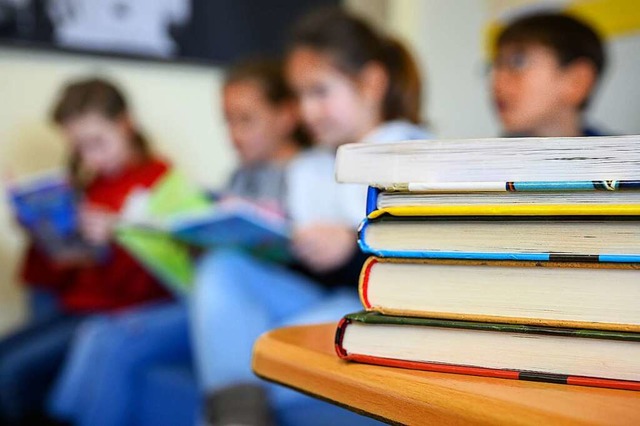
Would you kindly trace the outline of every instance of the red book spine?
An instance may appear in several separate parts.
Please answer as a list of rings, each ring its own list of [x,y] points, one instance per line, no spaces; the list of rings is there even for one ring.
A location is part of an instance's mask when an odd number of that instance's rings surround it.
[[[370,310],[371,306],[368,296],[368,287],[369,283],[370,273],[373,267],[378,261],[375,257],[371,257],[366,260],[360,275],[360,283],[359,287],[360,297],[362,302],[365,309]]]
[[[422,362],[394,359],[358,354],[349,354],[343,346],[342,342],[346,328],[351,321],[347,318],[343,318],[338,325],[335,341],[335,347],[337,355],[344,360],[389,367],[403,368],[442,373],[459,374],[507,379],[532,381],[573,385],[628,390],[640,391],[640,382],[589,377],[511,370],[436,363]]]

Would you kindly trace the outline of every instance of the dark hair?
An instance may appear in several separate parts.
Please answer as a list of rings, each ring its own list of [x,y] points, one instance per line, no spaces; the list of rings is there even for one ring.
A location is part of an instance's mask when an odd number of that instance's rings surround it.
[[[278,60],[259,57],[245,59],[232,65],[227,71],[224,80],[224,86],[236,83],[248,81],[255,81],[261,88],[266,98],[271,105],[278,106],[286,102],[295,101],[295,95],[287,83],[284,75],[283,62]],[[300,147],[307,147],[311,145],[311,138],[299,122],[291,136]]]
[[[567,14],[546,12],[526,16],[516,20],[508,25],[498,36],[495,44],[499,48],[507,44],[530,44],[535,43],[543,45],[553,50],[557,56],[559,62],[562,66],[566,66],[580,59],[587,60],[594,66],[596,73],[596,82],[600,77],[605,69],[606,61],[606,55],[601,38],[595,30],[584,22]]]
[[[128,106],[122,91],[109,81],[99,78],[90,78],[74,81],[65,86],[52,112],[51,116],[54,122],[59,125],[64,125],[67,121],[87,113],[97,113],[109,120],[116,120],[129,112]],[[73,153],[69,160],[70,176],[73,183],[80,188],[85,184],[81,162],[77,153]],[[138,129],[134,129],[131,141],[138,155],[145,159],[151,157],[151,149],[147,140]]]
[[[403,44],[376,31],[373,26],[364,20],[351,14],[340,8],[329,8],[315,11],[300,20],[294,28],[290,49],[301,46],[326,52],[332,56],[338,69],[348,75],[355,75],[371,62],[378,62],[386,69],[389,79],[387,91],[382,106],[383,120],[405,119],[417,124],[420,120],[421,92],[422,86],[418,67],[412,55]]]

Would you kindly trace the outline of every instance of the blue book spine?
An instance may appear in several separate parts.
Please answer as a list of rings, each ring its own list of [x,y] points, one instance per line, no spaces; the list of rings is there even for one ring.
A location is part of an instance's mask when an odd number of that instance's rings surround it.
[[[367,216],[374,211],[377,210],[377,201],[379,193],[380,193],[380,189],[370,186],[369,186],[367,191],[366,210],[366,216]]]

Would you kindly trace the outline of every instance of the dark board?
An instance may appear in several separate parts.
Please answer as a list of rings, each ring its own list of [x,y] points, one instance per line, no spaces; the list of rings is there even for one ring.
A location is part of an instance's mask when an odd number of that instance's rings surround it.
[[[290,26],[300,16],[317,7],[340,4],[338,0],[0,0],[0,43],[11,46],[30,47],[141,59],[196,62],[222,64],[250,54],[270,54],[282,52]]]

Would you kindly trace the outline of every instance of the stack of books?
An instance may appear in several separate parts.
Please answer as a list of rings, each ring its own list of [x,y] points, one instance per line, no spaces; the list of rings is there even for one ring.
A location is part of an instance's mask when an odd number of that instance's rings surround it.
[[[359,286],[361,301],[366,311],[347,315],[339,324],[335,339],[338,356],[352,361],[433,371],[614,388],[640,390],[640,136],[584,138],[538,138],[432,141],[345,145],[338,151],[337,178],[340,182],[369,184],[367,215],[358,234],[361,250],[372,255],[362,269]]]

